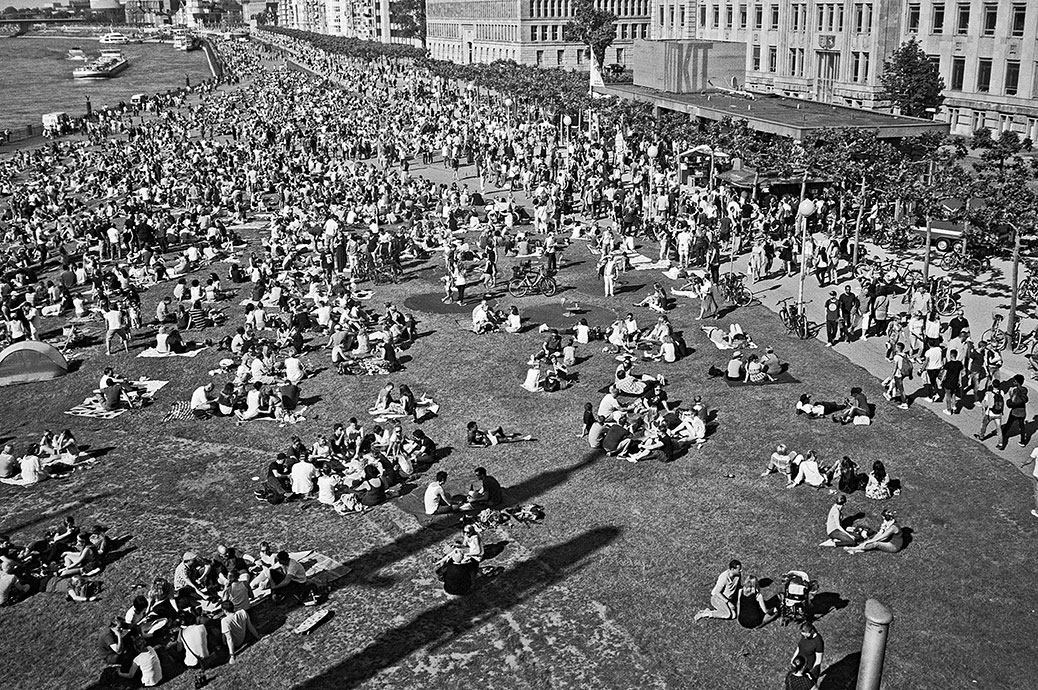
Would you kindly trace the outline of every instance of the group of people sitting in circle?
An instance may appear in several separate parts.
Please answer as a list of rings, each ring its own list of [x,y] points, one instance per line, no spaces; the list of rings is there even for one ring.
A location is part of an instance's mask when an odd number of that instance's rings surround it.
[[[883,462],[877,459],[873,464],[872,471],[866,475],[860,472],[856,463],[845,455],[840,461],[827,466],[820,464],[818,456],[812,449],[805,454],[790,449],[785,443],[780,443],[770,456],[766,465],[760,476],[765,477],[776,473],[787,479],[786,488],[792,489],[803,484],[818,489],[835,486],[832,492],[840,491],[845,494],[852,494],[863,488],[867,497],[874,500],[885,500],[900,493],[900,483],[890,478]]]
[[[12,443],[5,444],[0,452],[0,482],[20,486],[30,486],[54,476],[62,476],[73,471],[75,463],[82,458],[84,454],[71,430],[66,428],[57,434],[52,433],[49,429],[44,431],[39,441],[28,445],[24,454],[20,457],[16,455]]]
[[[58,527],[48,529],[36,540],[23,545],[15,545],[7,535],[0,535],[0,606],[12,605],[37,593],[50,593],[59,594],[69,601],[85,602],[95,600],[102,589],[104,583],[94,578],[101,573],[114,547],[113,541],[107,536],[108,528],[101,525],[94,525],[90,530],[81,530],[72,516],[66,516]]]
[[[313,498],[342,514],[362,511],[385,502],[388,492],[407,478],[431,466],[437,459],[437,444],[420,429],[405,433],[399,420],[385,425],[377,423],[367,430],[355,417],[333,427],[331,437],[321,433],[309,447],[297,436],[293,436],[289,448],[279,453],[267,466],[263,486],[255,492],[256,498],[275,505],[287,501]]]

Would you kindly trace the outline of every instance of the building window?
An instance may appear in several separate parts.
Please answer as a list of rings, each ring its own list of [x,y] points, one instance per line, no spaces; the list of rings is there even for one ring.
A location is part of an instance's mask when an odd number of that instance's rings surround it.
[[[761,45],[752,45],[752,61],[751,70],[757,72],[761,70]]]
[[[854,31],[859,34],[866,33],[870,31],[871,24],[872,4],[856,4],[854,7]]]
[[[621,24],[620,29],[619,36],[620,40],[627,40],[628,36],[628,24]]]
[[[982,58],[978,60],[977,79],[977,92],[989,92],[992,68],[992,59],[988,58]]]
[[[1012,6],[1011,29],[1011,35],[1014,37],[1023,37],[1025,28],[1026,14],[1027,5],[1021,4],[1015,4]]]
[[[726,13],[725,28],[732,29],[734,24],[734,8],[730,5],[726,7]]]
[[[642,24],[641,27],[641,37],[642,39],[646,39],[648,34],[648,25],[646,24]]]
[[[994,36],[996,32],[998,10],[998,6],[993,4],[985,4],[983,8],[983,36]]]
[[[548,25],[542,25],[541,28],[541,40],[543,41],[547,41],[548,39]]]
[[[908,6],[907,25],[907,29],[908,33],[918,33],[919,29],[921,10],[921,6],[918,4],[911,4]]]
[[[945,21],[945,7],[943,3],[938,3],[933,6],[932,21],[932,28],[931,30],[933,34],[942,34]]]
[[[835,22],[835,32],[844,32],[844,7],[841,5],[836,5],[835,8],[836,19]]]
[[[584,53],[584,49],[579,47],[576,51],[576,65],[583,65]]]
[[[536,59],[536,66],[541,67],[543,66],[544,56],[544,50],[537,50],[535,55]]]
[[[958,4],[958,17],[956,27],[956,33],[960,35],[966,35],[969,30],[970,17],[971,9],[969,4]]]
[[[769,47],[768,60],[768,71],[773,73],[777,72],[778,60],[778,52],[776,46]]]
[[[1004,87],[1004,93],[1007,95],[1017,95],[1018,91],[1020,72],[1020,62],[1016,60],[1009,60],[1006,64]]]
[[[705,28],[707,25],[707,7],[704,5],[700,6],[699,22],[701,27]]]
[[[742,4],[739,8],[739,29],[747,29],[748,25],[748,7]]]
[[[824,30],[825,22],[825,12],[826,6],[821,4],[817,6],[817,31],[821,32]]]
[[[774,30],[779,28],[779,23],[780,15],[779,13],[780,9],[778,5],[771,5],[770,8],[771,19],[770,22],[770,29]]]
[[[532,41],[537,41],[538,37],[538,26],[531,26],[530,29],[531,36],[530,39]]]
[[[962,91],[964,86],[965,67],[966,61],[964,57],[953,57],[950,84],[950,89],[954,91]]]
[[[754,30],[763,30],[764,14],[764,9],[763,5],[756,5],[754,9]]]
[[[559,39],[559,25],[552,25],[551,29],[552,39],[553,42],[557,42]]]
[[[625,65],[625,52],[624,48],[616,48],[616,63],[621,65]]]
[[[712,27],[717,30],[720,26],[720,6],[714,6],[713,8]]]
[[[798,58],[797,49],[791,48],[789,51],[789,74],[792,76],[796,76],[798,73],[797,56]]]
[[[556,62],[557,66],[562,66],[564,63],[565,54],[565,50],[557,50]]]

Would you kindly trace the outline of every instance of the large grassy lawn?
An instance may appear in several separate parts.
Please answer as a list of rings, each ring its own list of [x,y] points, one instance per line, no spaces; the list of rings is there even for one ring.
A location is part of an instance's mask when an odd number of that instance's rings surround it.
[[[23,542],[70,513],[86,526],[98,521],[134,538],[103,576],[106,588],[101,602],[74,605],[45,594],[0,612],[4,643],[0,672],[7,688],[97,688],[96,633],[108,617],[126,610],[133,585],[171,572],[185,548],[208,554],[221,542],[252,550],[263,538],[296,549],[317,549],[353,567],[330,597],[334,618],[308,638],[289,632],[309,610],[267,607],[254,614],[266,637],[232,665],[215,669],[219,688],[482,687],[501,688],[778,688],[798,633],[776,624],[750,632],[733,623],[691,620],[730,557],[741,558],[746,572],[776,580],[789,568],[809,571],[832,609],[817,624],[826,641],[827,688],[852,687],[866,598],[875,597],[895,611],[886,666],[887,688],[1025,688],[1035,683],[1034,523],[1028,514],[1029,495],[1015,471],[923,410],[900,411],[883,404],[877,381],[819,343],[788,339],[770,311],[754,306],[729,314],[762,344],[773,344],[802,384],[732,389],[706,372],[728,359],[700,333],[691,305],[682,301],[670,316],[696,352],[667,367],[671,400],[699,395],[717,412],[717,428],[706,445],[669,464],[632,464],[595,455],[577,435],[583,402],[597,403],[616,362],[594,345],[583,351],[576,385],[555,395],[533,394],[519,388],[528,355],[539,345],[536,331],[478,337],[464,330],[468,315],[418,314],[424,336],[407,352],[406,370],[389,377],[441,402],[440,416],[421,425],[430,436],[453,450],[439,465],[464,489],[477,465],[487,466],[516,501],[541,503],[549,514],[541,526],[512,526],[487,538],[505,547],[496,560],[506,571],[464,600],[444,595],[430,565],[456,532],[425,529],[392,504],[346,519],[313,502],[270,506],[252,499],[253,479],[294,433],[309,441],[352,415],[371,423],[365,412],[385,378],[336,376],[328,369],[304,385],[304,396],[318,398],[302,424],[283,428],[265,421],[238,427],[228,420],[161,423],[171,401],[186,399],[222,356],[211,349],[194,359],[137,359],[89,348],[76,372],[59,380],[5,389],[0,428],[22,448],[44,429],[72,428],[83,442],[111,450],[94,467],[30,488],[0,487],[0,530]],[[832,496],[806,488],[786,491],[778,479],[758,476],[775,443],[782,441],[831,461],[847,453],[864,467],[881,458],[905,490],[884,506],[854,494],[846,511],[875,526],[882,507],[895,508],[912,538],[904,553],[851,555],[818,547]],[[107,422],[68,417],[62,412],[87,394],[109,362],[128,375],[170,380],[155,406]],[[847,427],[795,417],[792,403],[805,390],[822,399],[842,399],[850,385],[862,385],[880,407],[873,427]],[[464,447],[464,423],[470,419],[533,433],[538,442],[479,451]],[[644,289],[610,300],[589,293],[594,263],[569,250],[582,264],[563,269],[561,283],[582,286],[564,293],[594,307],[627,311]],[[431,269],[398,286],[379,288],[372,305],[436,289]],[[145,292],[145,315],[171,284]],[[225,301],[232,329],[240,317],[239,297]],[[192,674],[179,673],[169,687],[191,688]],[[651,283],[654,273],[632,273],[633,285]],[[559,301],[526,297],[520,308]],[[324,351],[310,355],[312,364],[327,365]]]

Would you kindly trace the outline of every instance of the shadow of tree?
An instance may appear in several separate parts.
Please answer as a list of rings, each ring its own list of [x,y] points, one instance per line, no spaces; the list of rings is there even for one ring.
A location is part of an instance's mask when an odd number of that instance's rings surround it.
[[[819,690],[853,690],[856,686],[861,657],[861,652],[855,652],[844,657],[826,669],[818,686]]]
[[[317,676],[294,686],[294,690],[344,689],[357,687],[376,676],[382,669],[392,666],[417,650],[430,645],[441,647],[470,631],[479,628],[495,617],[527,601],[561,581],[580,568],[584,560],[616,539],[620,532],[618,528],[610,526],[592,529],[568,541],[540,551],[533,557],[519,563],[472,595],[456,599],[421,614],[407,623],[388,629],[364,647]],[[556,564],[550,569],[545,563]]]

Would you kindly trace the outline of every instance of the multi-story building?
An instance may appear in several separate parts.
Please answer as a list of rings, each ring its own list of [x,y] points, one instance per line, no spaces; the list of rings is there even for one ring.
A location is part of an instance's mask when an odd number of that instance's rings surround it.
[[[563,40],[563,28],[573,16],[573,0],[427,0],[427,45],[433,57],[463,63],[487,63],[500,59],[510,59],[524,64],[586,70],[589,58],[586,47]],[[648,38],[649,10],[651,0],[598,0],[596,5],[617,15],[617,37],[606,53],[605,64],[626,64],[634,39]]]
[[[381,0],[325,0],[327,24],[327,33],[337,35],[368,40],[380,40],[382,31],[381,10]]]
[[[745,83],[738,88],[860,107],[887,109],[879,78],[885,59],[902,43],[914,37],[939,68],[946,84],[945,103],[935,116],[950,123],[952,133],[967,134],[984,125],[998,132],[1009,128],[1038,140],[1038,65],[1038,1],[1024,0],[779,0],[651,0],[651,39],[697,39],[743,43],[746,49]]]

